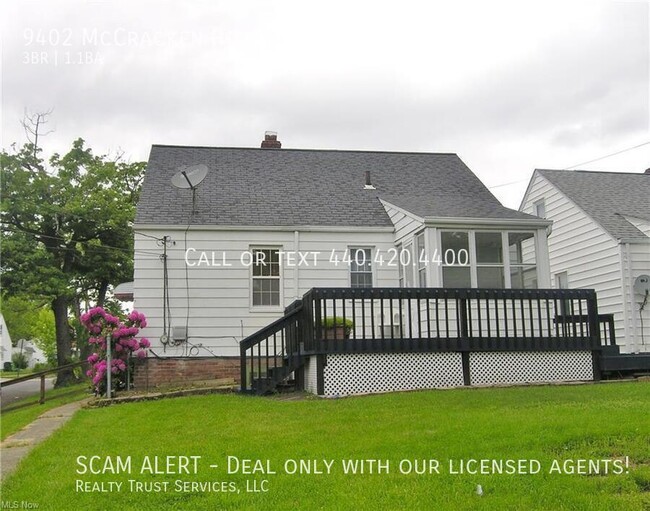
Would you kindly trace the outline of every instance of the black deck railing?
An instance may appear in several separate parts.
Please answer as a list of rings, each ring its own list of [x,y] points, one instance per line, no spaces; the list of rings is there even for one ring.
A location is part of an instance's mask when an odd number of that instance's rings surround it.
[[[399,288],[314,288],[286,309],[284,317],[241,342],[242,390],[270,390],[276,382],[300,366],[305,356],[334,353],[394,352],[488,351],[546,351],[601,350],[601,323],[607,326],[602,335],[613,345],[613,319],[598,315],[596,295],[594,290]]]
[[[407,351],[520,351],[598,349],[600,345],[599,325],[595,292],[591,290],[546,290],[418,288],[332,289],[317,288],[310,291],[303,299],[303,306],[311,315],[314,333],[305,339],[303,353]],[[346,331],[325,326],[333,322],[333,317],[339,318],[341,324],[351,321],[354,325]]]

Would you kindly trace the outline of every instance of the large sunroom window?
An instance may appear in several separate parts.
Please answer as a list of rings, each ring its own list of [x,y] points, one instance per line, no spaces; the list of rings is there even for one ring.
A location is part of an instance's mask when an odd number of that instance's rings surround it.
[[[511,284],[511,288],[526,289],[537,288],[537,272],[536,263],[535,240],[534,233],[530,232],[510,232],[508,235],[509,255]]]
[[[498,232],[475,232],[477,278],[477,286],[480,288],[505,288],[503,248],[502,233]]]
[[[467,231],[441,230],[440,235],[443,286],[452,288],[463,287],[473,287],[497,289],[506,288],[537,288],[536,242],[534,232],[514,231]]]
[[[457,288],[466,288],[471,287],[471,277],[469,261],[469,233],[461,231],[443,231],[441,234],[441,251],[440,255],[442,263],[443,283],[444,287]]]

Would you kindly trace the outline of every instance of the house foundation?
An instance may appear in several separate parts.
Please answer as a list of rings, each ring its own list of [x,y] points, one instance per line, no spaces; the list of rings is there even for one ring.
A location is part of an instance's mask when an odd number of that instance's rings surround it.
[[[135,389],[148,390],[162,385],[181,384],[189,382],[232,378],[239,383],[240,379],[240,357],[167,357],[161,358],[150,357],[137,362],[133,381]]]

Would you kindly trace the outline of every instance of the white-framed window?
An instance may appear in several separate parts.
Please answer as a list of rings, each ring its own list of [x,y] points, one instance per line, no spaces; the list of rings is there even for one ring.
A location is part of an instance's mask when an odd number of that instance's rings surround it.
[[[533,203],[533,214],[541,218],[546,218],[546,212],[545,201],[543,198],[538,200]]]
[[[536,289],[538,286],[538,282],[536,261],[535,238],[534,232],[508,232],[508,244],[511,288],[516,289]]]
[[[353,247],[349,249],[350,257],[350,286],[353,288],[369,288],[373,287],[372,258],[372,249],[365,247]]]
[[[484,232],[480,231],[475,233],[476,266],[477,270],[477,287],[482,288],[494,288],[499,289],[505,287],[504,259],[503,252],[502,232]]]
[[[536,241],[536,232],[526,231],[441,230],[440,234],[443,286],[453,288],[473,287],[494,289],[509,288],[537,288]]]
[[[251,247],[252,258],[251,273],[251,306],[257,308],[275,308],[280,307],[281,301],[281,272],[279,256],[280,247]]]
[[[440,254],[442,265],[443,286],[451,288],[467,288],[472,287],[470,262],[469,257],[470,252],[469,239],[469,232],[463,231],[441,231],[441,249]]]
[[[416,258],[415,265],[417,269],[417,276],[418,286],[422,288],[427,287],[427,278],[426,271],[427,263],[426,259],[427,257],[424,232],[421,232],[415,236]]]

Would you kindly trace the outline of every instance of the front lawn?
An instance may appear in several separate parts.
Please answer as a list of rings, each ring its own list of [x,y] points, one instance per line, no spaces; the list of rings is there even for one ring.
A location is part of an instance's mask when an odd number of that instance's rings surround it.
[[[650,508],[650,383],[643,382],[592,385],[450,390],[402,393],[334,400],[308,399],[294,401],[232,395],[199,396],[81,410],[66,426],[38,447],[3,486],[3,500],[38,504],[38,509],[156,510],[161,509],[406,509],[492,509],[641,510]],[[531,474],[459,474],[460,462],[479,460],[526,460],[518,471],[542,470]],[[157,466],[162,475],[149,473],[156,456],[199,456],[197,473],[179,473],[179,462],[188,461],[187,470],[193,472],[193,460],[172,458],[170,467]],[[371,463],[366,461],[364,474],[344,474],[343,460],[380,460],[389,472],[368,474]],[[600,464],[601,474],[549,473],[555,459],[567,473],[585,460]],[[238,457],[240,470],[250,458],[249,470],[270,468],[275,474],[228,473],[228,456]],[[124,465],[130,455],[131,473],[110,473],[105,456],[118,468],[118,454]],[[431,474],[402,474],[424,459]],[[90,468],[90,456],[101,456],[91,468],[104,468],[104,474],[76,473]],[[291,460],[310,466],[311,474],[290,474],[296,465]],[[611,473],[602,474],[606,465]]]

